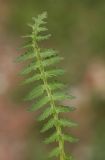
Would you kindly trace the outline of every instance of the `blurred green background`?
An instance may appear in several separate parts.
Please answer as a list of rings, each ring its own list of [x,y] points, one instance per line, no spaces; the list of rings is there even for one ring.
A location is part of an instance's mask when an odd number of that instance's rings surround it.
[[[46,1],[38,0],[32,0],[28,1],[28,0],[24,1],[18,0],[19,1],[14,0],[12,1],[11,2],[11,15],[9,18],[9,24],[8,22],[9,31],[11,31],[11,34],[15,34],[19,35],[27,33],[27,28],[26,24],[31,21],[31,17],[36,15],[44,11],[48,11],[48,24],[49,32],[53,35],[49,42],[50,45],[55,47],[64,55],[66,63],[65,64],[69,71],[71,75],[71,78],[67,77],[67,80],[72,83],[76,83],[81,80],[81,75],[86,67],[86,63],[90,62],[90,60],[94,58],[99,57],[103,58],[104,57],[105,47],[105,20],[104,22],[105,14],[105,1],[103,0],[97,1],[99,0],[44,0]],[[80,72],[78,74],[77,69],[78,68]],[[71,64],[71,68],[70,66],[69,64]]]
[[[0,150],[1,156],[0,160],[29,160],[27,159],[34,160],[34,159],[41,160],[47,159],[48,148],[42,142],[45,136],[39,134],[40,125],[35,120],[36,116],[35,114],[27,113],[29,115],[24,115],[26,111],[26,106],[31,105],[22,103],[22,99],[24,95],[30,88],[22,88],[18,85],[21,78],[17,76],[19,69],[20,71],[21,66],[14,63],[15,57],[20,54],[16,49],[25,41],[21,39],[21,35],[25,35],[29,30],[26,24],[31,21],[31,17],[36,16],[44,11],[48,11],[48,25],[49,31],[52,35],[51,39],[43,43],[44,46],[54,48],[60,51],[59,54],[65,58],[61,65],[63,67],[67,70],[66,74],[63,78],[63,81],[67,82],[69,85],[68,91],[71,91],[77,98],[72,103],[77,107],[77,111],[70,116],[80,124],[79,127],[72,132],[80,138],[79,144],[67,145],[67,150],[72,152],[77,160],[105,160],[105,154],[104,150],[105,144],[105,106],[105,0],[29,0],[1,0],[0,3],[0,89],[1,87],[0,97],[1,115],[6,112],[6,116],[1,118],[3,126],[0,124],[3,134],[0,134],[1,140],[6,131],[12,133],[15,138],[10,140],[10,136],[5,136],[7,140],[4,143],[4,151],[2,145]],[[11,149],[7,155],[11,154],[10,158],[3,155],[2,150],[5,152],[6,147],[11,147],[11,143],[18,146],[15,151]],[[14,121],[18,121],[20,114],[21,120],[16,128],[19,132],[19,136],[14,133],[15,127],[10,129],[9,125],[12,126],[13,120]],[[10,124],[4,124],[6,117],[10,120],[11,115],[12,117]],[[13,115],[15,111],[18,114],[16,119]],[[25,128],[23,132],[22,127],[20,127],[21,122]],[[68,104],[72,102],[64,102]],[[5,110],[1,108],[4,106]],[[20,155],[18,158],[17,154]],[[8,129],[5,127],[8,126]]]

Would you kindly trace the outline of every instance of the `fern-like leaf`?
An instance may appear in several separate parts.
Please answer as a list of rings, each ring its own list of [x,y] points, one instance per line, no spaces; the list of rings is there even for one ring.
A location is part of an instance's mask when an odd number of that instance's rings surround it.
[[[30,39],[25,42],[25,44],[20,48],[25,50],[25,52],[16,59],[16,62],[20,62],[29,61],[28,66],[25,66],[20,73],[20,75],[27,75],[27,78],[21,83],[24,84],[28,84],[33,83],[33,87],[26,97],[25,100],[34,100],[32,106],[27,110],[31,111],[35,111],[40,109],[46,106],[38,118],[38,121],[42,121],[46,120],[43,127],[42,128],[41,132],[45,132],[53,128],[54,128],[54,133],[45,140],[45,143],[50,143],[57,142],[58,146],[52,150],[51,154],[50,152],[50,157],[59,157],[60,160],[72,160],[72,156],[68,156],[65,152],[65,141],[72,142],[70,143],[76,142],[76,139],[70,135],[66,134],[63,134],[63,130],[62,129],[66,127],[73,127],[77,126],[77,124],[71,120],[65,119],[62,118],[60,113],[64,113],[73,111],[75,107],[63,106],[58,103],[63,100],[75,98],[71,95],[69,95],[62,90],[66,88],[65,86],[66,85],[61,82],[57,81],[55,78],[59,76],[61,76],[66,72],[62,69],[56,68],[55,65],[59,63],[64,58],[59,56],[58,57],[58,52],[56,50],[50,49],[45,49],[40,47],[38,42],[49,39],[49,37],[52,35],[47,33],[42,33],[47,31],[48,30],[45,25],[46,23],[45,19],[47,18],[47,14],[46,12],[42,13],[42,14],[32,18],[33,22],[33,24],[28,24],[28,26],[32,29],[31,33],[24,36],[22,37],[28,39]]]

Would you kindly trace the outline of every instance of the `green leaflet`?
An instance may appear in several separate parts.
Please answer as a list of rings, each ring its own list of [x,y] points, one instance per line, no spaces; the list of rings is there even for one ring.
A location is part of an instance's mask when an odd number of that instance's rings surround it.
[[[53,70],[47,71],[45,72],[46,78],[50,78],[56,76],[58,76],[64,74],[64,71],[61,69],[56,69],[58,70]],[[41,74],[36,74],[36,75],[29,78],[28,78],[22,82],[22,84],[26,84],[31,83],[35,81],[37,81],[41,79],[42,79]]]
[[[47,140],[43,141],[47,144],[54,142],[60,141],[59,140],[60,136],[56,133],[54,133],[49,137],[45,139]],[[63,140],[66,141],[71,142],[69,143],[74,143],[78,142],[79,139],[76,138],[68,134],[63,134],[62,137]]]
[[[29,74],[31,72],[37,69],[38,67],[38,63],[36,64],[32,63],[30,64],[26,67],[19,73],[22,75]]]
[[[30,111],[35,111],[39,109],[45,105],[51,100],[48,99],[50,98],[46,96],[46,97],[43,98],[37,101],[37,103],[33,104],[31,107]]]
[[[62,60],[64,59],[61,57],[55,56],[57,57],[52,57],[45,60],[42,61],[44,62],[42,62],[44,67],[51,65],[52,65],[61,61]]]
[[[41,36],[37,36],[36,40],[39,42],[40,41],[49,39],[51,36],[51,34],[47,34],[49,35]]]
[[[53,56],[57,56],[57,54],[58,52],[52,49],[47,49],[45,50],[40,52],[41,57],[43,58],[47,58]]]
[[[49,30],[45,27],[38,27],[37,30],[38,32],[42,32],[47,31]]]
[[[41,79],[41,74],[36,74],[36,75],[27,79],[22,82],[22,84],[26,84],[31,83],[35,81],[37,81]]]
[[[50,158],[54,157],[58,157],[60,153],[60,148],[59,147],[55,147],[57,148],[53,149],[49,155]]]
[[[74,99],[76,97],[66,94],[68,93],[63,92],[65,93],[58,92],[54,92],[56,93],[53,93],[53,98],[55,101],[58,100],[56,101],[69,99]]]
[[[50,70],[45,72],[45,73],[48,78],[50,77],[54,77],[63,75],[65,72],[64,70],[60,69],[54,69]]]
[[[53,133],[50,137],[46,138],[44,142],[47,144],[57,141],[59,139],[59,135],[57,133]]]
[[[59,121],[57,122],[60,126],[65,127],[76,127],[77,125],[78,124],[68,119],[59,119],[61,120],[57,120]]]
[[[29,48],[27,49],[32,48],[32,44],[28,44],[23,46],[19,49],[26,49]]]
[[[69,96],[65,93],[58,92],[54,92],[56,93],[53,93],[53,100],[55,101],[59,101],[63,100],[68,99],[71,97]]]
[[[36,64],[34,63],[32,63],[23,69],[20,73],[22,75],[28,74],[34,70],[35,70],[40,67],[41,64],[43,65],[43,67],[45,67],[51,65],[60,61],[61,59],[62,61],[62,57],[52,57],[52,58],[44,60],[40,63],[42,64],[38,63],[40,62],[36,62]]]
[[[47,107],[39,117],[38,120],[40,121],[44,120],[49,117],[49,116],[53,114],[53,110],[50,106],[48,109]]]
[[[79,141],[80,140],[76,138],[72,136],[71,136],[68,134],[64,134],[63,137],[64,140],[70,142],[71,143],[75,143]]]
[[[38,97],[42,95],[46,89],[47,88],[43,85],[41,85],[37,87],[31,91],[25,99],[26,100],[31,100]],[[64,85],[60,83],[53,83],[49,85],[52,91],[53,90],[58,89],[64,87]]]
[[[66,154],[65,160],[74,160],[74,158],[70,155],[71,156],[67,155]]]
[[[35,36],[31,34],[29,35],[25,35],[21,37],[23,38],[33,38]]]
[[[42,132],[44,132],[52,128],[52,126],[53,128],[55,124],[55,120],[53,118],[49,120],[43,127],[41,131]]]
[[[56,108],[57,112],[57,113],[68,112],[74,111],[76,109],[74,107],[64,106],[59,106]]]
[[[64,88],[66,86],[62,83],[56,82],[51,82],[53,83],[49,83],[49,86],[51,90],[55,90]]]
[[[45,24],[47,23],[43,20],[46,18],[47,18],[47,12],[43,12],[42,14],[37,16],[37,18],[35,17],[32,18],[35,22],[36,25],[37,23],[36,28],[40,26],[41,25]]]
[[[35,57],[35,53],[31,52],[33,51],[30,51],[26,52],[20,56],[18,58],[17,56],[16,62],[21,62],[31,59]]]
[[[38,120],[40,121],[44,120],[56,112],[51,108],[49,107],[48,109],[47,107],[39,117]],[[56,106],[56,111],[57,113],[64,112],[69,112],[74,111],[75,108],[74,107],[62,106],[58,106],[57,108]]]
[[[40,96],[44,93],[44,85],[41,85],[37,87],[31,91],[25,99],[26,100],[31,100]]]

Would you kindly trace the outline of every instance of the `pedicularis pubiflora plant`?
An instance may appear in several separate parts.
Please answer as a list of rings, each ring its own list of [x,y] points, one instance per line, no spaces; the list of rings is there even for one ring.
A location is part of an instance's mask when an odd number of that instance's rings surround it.
[[[33,24],[28,24],[28,25],[32,30],[31,34],[25,36],[23,37],[29,38],[29,43],[26,45],[22,47],[26,51],[22,55],[17,58],[17,62],[22,62],[28,60],[29,60],[29,65],[26,67],[21,71],[21,75],[25,75],[29,74],[29,77],[24,80],[22,84],[26,84],[33,83],[33,89],[28,95],[25,100],[33,100],[33,104],[30,109],[31,111],[35,111],[40,109],[43,107],[44,109],[42,114],[38,116],[38,121],[42,121],[46,120],[41,132],[45,132],[53,128],[52,132],[54,132],[49,137],[45,139],[45,143],[47,144],[55,142],[57,146],[53,149],[49,155],[51,157],[57,157],[61,160],[72,160],[72,156],[65,153],[65,141],[71,142],[75,142],[78,140],[69,134],[64,133],[63,129],[66,127],[72,127],[77,126],[77,124],[71,120],[63,118],[61,118],[61,113],[74,111],[74,107],[66,106],[61,105],[60,101],[73,98],[73,96],[68,95],[64,90],[65,86],[64,84],[54,79],[58,76],[60,76],[64,74],[64,70],[56,68],[55,64],[62,60],[63,58],[58,56],[57,51],[56,51],[52,49],[44,49],[39,46],[40,41],[48,39],[50,36],[50,34],[46,35],[42,33],[48,29],[44,26],[47,23],[44,21],[46,17],[47,19],[47,13],[45,12],[32,19],[33,19]],[[37,80],[37,84],[35,83]],[[35,103],[34,101],[35,98]]]

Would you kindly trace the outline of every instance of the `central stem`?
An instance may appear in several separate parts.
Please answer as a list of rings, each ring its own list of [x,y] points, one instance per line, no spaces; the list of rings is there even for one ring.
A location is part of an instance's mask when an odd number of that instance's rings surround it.
[[[53,99],[52,93],[50,88],[48,84],[48,81],[46,76],[44,67],[42,61],[43,61],[41,56],[40,53],[40,49],[39,49],[37,44],[34,39],[33,37],[33,49],[36,56],[36,58],[39,63],[39,68],[38,68],[40,72],[42,78],[43,84],[44,84],[47,95],[49,97],[50,101],[49,103],[50,103],[51,108],[55,110],[55,114],[54,112],[53,117],[57,122],[59,119],[59,117],[57,112],[56,109],[55,101]],[[60,126],[58,125],[60,124],[55,123],[55,126],[57,134],[60,136],[58,143],[60,151],[60,160],[65,160],[65,156],[64,145],[64,140],[62,138],[62,131]],[[35,35],[35,32],[34,33]]]

